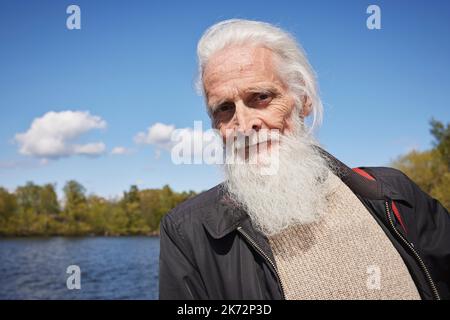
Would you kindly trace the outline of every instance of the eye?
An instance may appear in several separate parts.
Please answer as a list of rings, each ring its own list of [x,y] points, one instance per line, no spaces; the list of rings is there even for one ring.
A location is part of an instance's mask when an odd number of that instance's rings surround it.
[[[226,123],[230,121],[233,117],[235,111],[235,107],[234,103],[230,102],[225,102],[216,107],[214,111],[212,116],[213,116],[214,123],[216,123],[216,125],[220,123]]]
[[[234,104],[230,103],[224,103],[220,105],[219,105],[216,110],[217,113],[226,112],[230,111],[234,109]]]
[[[268,105],[272,100],[273,99],[273,95],[270,93],[264,92],[260,92],[262,93],[255,93],[252,98],[250,103],[254,106],[252,107],[264,107]]]
[[[257,98],[259,101],[263,101],[269,99],[270,96],[267,94],[266,94],[262,93],[264,94],[259,94],[257,97]]]

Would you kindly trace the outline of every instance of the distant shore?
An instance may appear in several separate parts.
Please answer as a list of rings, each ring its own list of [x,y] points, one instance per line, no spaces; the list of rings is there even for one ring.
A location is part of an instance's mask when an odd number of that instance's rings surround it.
[[[2,239],[25,238],[41,238],[62,237],[66,237],[70,238],[77,237],[112,237],[110,238],[117,237],[159,237],[160,235],[159,231],[157,232],[146,233],[140,234],[94,234],[90,233],[84,234],[27,234],[5,235],[0,235],[0,242]]]

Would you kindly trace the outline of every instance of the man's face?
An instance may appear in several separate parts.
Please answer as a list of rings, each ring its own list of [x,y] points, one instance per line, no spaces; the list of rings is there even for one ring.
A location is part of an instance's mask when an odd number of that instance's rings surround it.
[[[272,140],[272,131],[266,147],[272,152],[263,153],[262,160],[254,165],[250,163],[225,163],[224,168],[226,189],[232,199],[243,206],[251,218],[256,228],[267,235],[275,234],[288,226],[299,223],[311,223],[317,219],[326,201],[325,195],[326,183],[316,183],[328,170],[326,162],[314,148],[315,141],[304,129],[302,120],[296,112],[295,101],[276,71],[271,50],[262,47],[232,46],[213,54],[204,70],[203,79],[207,102],[213,119],[213,126],[219,130],[226,143],[233,141],[230,136],[239,133],[258,137],[264,134],[263,130],[277,130],[281,135]],[[277,162],[275,174],[266,175],[260,169]],[[237,150],[242,150],[242,144],[236,142],[231,146]],[[245,159],[252,149],[246,146]],[[257,154],[259,159],[261,151],[258,141]],[[307,106],[309,101],[305,99],[302,103]],[[253,130],[259,131],[257,135],[252,135]],[[253,139],[249,138],[250,146]],[[277,147],[272,149],[274,142]]]
[[[278,129],[282,134],[290,131],[292,124],[289,120],[294,106],[294,101],[288,92],[287,88],[276,73],[271,50],[263,47],[241,46],[232,46],[223,49],[213,55],[206,66],[203,75],[203,81],[207,102],[212,118],[214,127],[219,130],[225,141],[228,134],[237,132],[249,135],[253,130],[268,129]]]

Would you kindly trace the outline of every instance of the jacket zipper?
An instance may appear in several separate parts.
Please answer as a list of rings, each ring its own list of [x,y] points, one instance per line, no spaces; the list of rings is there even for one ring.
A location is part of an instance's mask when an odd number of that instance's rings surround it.
[[[282,297],[285,301],[286,299],[283,285],[282,283],[277,269],[275,264],[270,258],[261,248],[256,242],[256,241],[252,239],[244,229],[240,226],[236,230],[244,236],[244,237],[256,250],[272,267],[274,271],[281,289]]]
[[[385,205],[387,217],[389,221],[391,227],[395,233],[411,251],[414,255],[419,264],[422,269],[431,288],[435,299],[440,301],[440,296],[437,289],[435,284],[425,264],[420,256],[411,243],[407,241],[401,233],[396,229],[390,213],[389,205],[388,201],[385,201]]]

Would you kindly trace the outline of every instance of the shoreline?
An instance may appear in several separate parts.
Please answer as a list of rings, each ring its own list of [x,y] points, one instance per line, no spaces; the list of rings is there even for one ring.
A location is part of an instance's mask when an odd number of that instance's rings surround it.
[[[46,235],[42,234],[30,235],[6,235],[8,236],[2,235],[0,237],[0,241],[3,240],[22,238],[79,238],[94,238],[98,237],[107,238],[132,237],[147,237],[151,238],[155,237],[159,238],[161,234],[157,233],[152,233],[150,234],[124,234],[116,235],[108,234],[110,235],[104,234],[71,234],[73,235],[67,234],[56,234]]]

